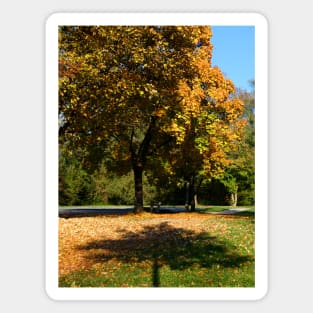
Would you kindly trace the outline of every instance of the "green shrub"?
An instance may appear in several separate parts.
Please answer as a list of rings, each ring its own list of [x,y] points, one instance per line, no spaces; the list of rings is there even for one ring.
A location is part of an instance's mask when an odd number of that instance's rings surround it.
[[[134,186],[133,177],[130,172],[128,174],[121,176],[111,175],[107,177],[106,178],[106,184],[105,188],[108,195],[108,199],[109,203],[118,205],[129,204],[133,204],[134,202]]]
[[[249,205],[254,205],[255,203],[255,196],[254,189],[252,190],[243,190],[238,192],[238,205],[242,206]]]
[[[99,168],[99,169],[95,171],[91,178],[92,190],[93,194],[92,195],[92,200],[93,204],[107,204],[108,202],[108,194],[106,186],[107,186],[108,175],[106,167],[102,164]]]
[[[79,205],[88,204],[92,197],[92,192],[91,179],[89,175],[84,171],[81,165],[77,160],[65,158],[61,158],[59,165],[59,205]]]
[[[160,197],[158,193],[157,194],[157,190],[156,186],[152,185],[149,181],[146,175],[144,173],[143,178],[143,187],[144,203],[145,205],[149,205],[151,202],[156,200],[159,201],[160,199]]]
[[[129,172],[128,174],[120,176],[114,175],[107,176],[105,180],[106,181],[105,186],[105,190],[107,194],[108,200],[109,203],[119,205],[134,205],[134,180],[133,173]],[[144,204],[149,204],[152,200],[157,199],[156,188],[149,183],[147,177],[143,174],[143,188]]]

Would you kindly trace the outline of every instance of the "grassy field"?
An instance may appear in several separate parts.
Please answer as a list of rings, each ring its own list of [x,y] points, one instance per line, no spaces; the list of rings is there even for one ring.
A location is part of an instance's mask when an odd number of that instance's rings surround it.
[[[199,213],[158,214],[145,213],[138,215],[130,214],[124,215],[88,217],[80,217],[64,219],[59,218],[59,287],[254,287],[254,218],[252,214],[247,215],[223,216]]]

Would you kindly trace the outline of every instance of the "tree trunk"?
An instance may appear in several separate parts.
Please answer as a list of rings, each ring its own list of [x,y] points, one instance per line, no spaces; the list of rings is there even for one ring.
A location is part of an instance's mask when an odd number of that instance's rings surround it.
[[[237,195],[237,190],[233,195],[233,200],[234,198],[233,205],[235,207],[237,207],[237,200],[238,196]]]
[[[185,206],[186,210],[189,210],[189,187],[190,183],[188,182],[186,182],[186,195]]]
[[[142,182],[143,172],[143,168],[139,166],[134,166],[133,169],[134,174],[135,190],[135,197],[134,212],[137,213],[143,212],[144,209],[143,204],[143,186]]]
[[[195,208],[198,206],[198,200],[197,193],[195,190],[194,198]]]
[[[153,135],[155,127],[156,119],[155,117],[151,117],[151,121],[144,138],[138,149],[134,148],[133,141],[135,133],[134,129],[132,129],[130,141],[130,150],[133,170],[134,174],[135,192],[135,197],[134,212],[137,213],[143,212],[144,209],[143,204],[143,186],[142,182],[143,178],[143,170],[145,166],[150,145]]]
[[[195,211],[196,199],[195,187],[194,182],[194,177],[192,177],[190,181],[186,183],[186,200],[185,207],[186,209],[191,211]]]
[[[237,191],[236,191],[232,193],[231,192],[230,198],[230,202],[232,203],[230,203],[232,207],[236,207],[237,205]]]
[[[193,213],[195,210],[195,180],[194,175],[191,179],[190,186],[190,190],[189,194],[190,198],[190,209]]]
[[[190,205],[190,211],[193,212],[195,211],[195,199],[196,198],[192,197]]]

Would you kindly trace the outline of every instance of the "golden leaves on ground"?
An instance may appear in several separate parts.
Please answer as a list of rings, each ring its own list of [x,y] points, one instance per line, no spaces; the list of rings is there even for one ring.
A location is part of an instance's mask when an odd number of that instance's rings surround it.
[[[178,214],[163,214],[161,215],[155,214],[144,213],[139,215],[130,214],[125,216],[110,216],[82,217],[65,219],[59,218],[59,275],[65,275],[73,271],[93,269],[98,267],[93,260],[99,256],[111,258],[107,262],[115,262],[114,257],[114,253],[118,254],[120,249],[124,251],[149,247],[138,247],[138,245],[152,245],[158,243],[161,235],[163,242],[167,240],[166,236],[170,234],[167,230],[169,226],[178,232],[182,230],[196,234],[200,234],[209,231],[211,235],[223,234],[227,229],[227,224],[220,221],[226,217],[218,217],[205,214],[182,213]],[[99,247],[95,244],[90,246],[91,242],[97,242],[104,243],[107,241],[116,242],[113,250],[110,245],[110,249],[106,250],[103,244]],[[138,240],[138,234],[144,235],[148,229],[158,229],[148,238],[151,240]],[[80,247],[89,245],[89,249],[80,249]],[[119,240],[125,238],[126,233],[128,240]]]

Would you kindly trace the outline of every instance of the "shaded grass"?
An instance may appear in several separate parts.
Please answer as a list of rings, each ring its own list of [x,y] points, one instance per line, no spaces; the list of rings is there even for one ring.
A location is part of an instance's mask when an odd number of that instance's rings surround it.
[[[147,225],[139,231],[133,231],[127,228],[118,229],[121,235],[118,239],[99,239],[86,242],[76,247],[78,253],[82,251],[86,252],[86,258],[91,265],[84,270],[74,271],[60,277],[59,282],[60,287],[254,287],[254,217],[248,217],[226,218],[216,217],[201,220],[207,230],[199,232],[181,227],[176,227],[165,221],[153,226]]]

